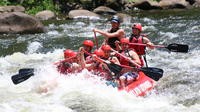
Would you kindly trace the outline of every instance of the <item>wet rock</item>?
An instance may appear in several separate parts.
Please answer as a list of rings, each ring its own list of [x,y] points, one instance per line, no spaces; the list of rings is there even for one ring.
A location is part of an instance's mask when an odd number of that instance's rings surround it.
[[[25,12],[25,8],[21,6],[0,6],[0,13],[13,12]]]
[[[53,12],[49,10],[46,10],[44,11],[39,12],[34,16],[38,19],[43,20],[56,19],[56,14]]]
[[[200,7],[200,0],[196,0],[196,2],[192,5],[195,7]]]
[[[197,1],[195,0],[187,0],[185,1],[189,2],[190,5],[192,5]]]
[[[117,13],[116,11],[108,7],[102,6],[100,6],[93,10],[94,13],[100,14],[104,14],[113,15]]]
[[[41,33],[45,31],[42,23],[34,17],[31,16],[20,12],[9,12],[11,13],[6,13],[0,14],[0,34],[7,33],[5,34],[10,33],[19,33],[23,34],[28,33]]]
[[[98,16],[96,13],[86,10],[71,10],[68,15],[70,19],[83,18],[99,18],[99,14]]]
[[[189,5],[189,3],[184,0],[163,0],[159,2],[159,5],[164,9],[176,9],[174,8],[180,9],[187,8]]]
[[[136,7],[143,10],[147,10],[158,9],[162,9],[162,6],[161,8],[157,2],[154,2],[146,0],[142,0],[142,1],[137,2],[132,6],[135,7]]]

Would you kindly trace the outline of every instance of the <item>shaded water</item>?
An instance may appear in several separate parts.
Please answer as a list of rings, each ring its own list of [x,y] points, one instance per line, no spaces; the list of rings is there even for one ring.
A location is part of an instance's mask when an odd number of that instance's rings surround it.
[[[189,112],[200,112],[200,76],[199,78],[200,70],[200,57],[199,59],[200,51],[199,43],[200,45],[200,11],[196,10],[182,10],[176,11],[172,10],[166,11],[155,11],[131,13],[132,19],[123,22],[121,28],[125,29],[126,33],[126,36],[130,36],[132,22],[142,23],[143,27],[144,33],[149,35],[149,39],[156,44],[168,46],[168,44],[175,43],[185,44],[189,45],[190,49],[189,53],[184,54],[180,53],[169,52],[165,49],[161,48],[157,48],[154,50],[148,50],[147,57],[149,66],[161,68],[164,70],[164,77],[160,80],[158,82],[154,91],[152,91],[150,95],[144,98],[137,98],[134,96],[123,92],[119,92],[115,89],[107,86],[96,78],[97,79],[89,79],[85,80],[85,75],[90,75],[87,71],[68,77],[60,76],[55,67],[52,63],[56,62],[63,59],[62,55],[63,50],[68,48],[76,50],[80,47],[82,42],[86,39],[93,39],[94,35],[92,31],[93,28],[97,28],[106,31],[110,26],[109,22],[105,19],[95,20],[71,20],[49,21],[44,21],[47,31],[46,33],[31,35],[6,35],[0,36],[0,97],[0,108],[1,112],[134,112]],[[27,67],[36,68],[35,76],[20,84],[16,85],[12,84],[10,77],[17,73],[18,69]],[[38,93],[38,89],[44,81],[51,80],[53,79],[58,82],[58,87],[45,94]],[[105,38],[97,34],[99,43]]]

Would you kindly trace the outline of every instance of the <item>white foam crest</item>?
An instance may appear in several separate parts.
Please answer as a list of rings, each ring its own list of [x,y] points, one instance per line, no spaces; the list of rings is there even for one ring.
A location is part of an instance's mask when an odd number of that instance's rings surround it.
[[[64,59],[63,56],[63,49],[58,49],[53,52],[49,52],[45,54],[37,53],[30,54],[26,54],[18,52],[13,53],[15,54],[5,56],[0,58],[0,65],[1,71],[0,69],[0,74],[6,74],[15,72],[16,73],[19,69],[24,68],[33,68],[41,64],[47,64],[51,65],[55,62],[59,62],[59,61]]]
[[[148,23],[149,24],[157,24],[157,21],[153,20],[149,18],[144,18],[143,21]]]
[[[162,41],[163,40],[160,44],[166,43],[170,41],[170,40],[175,38],[178,37],[179,37],[179,35],[175,33],[169,32],[159,32],[161,36],[162,39],[163,37]]]
[[[39,49],[43,47],[43,45],[39,42],[35,41],[30,43],[29,44],[27,48],[27,53],[30,54],[37,52]]]
[[[153,26],[143,26],[143,30],[146,31],[146,30],[151,31],[157,31],[157,28]]]
[[[50,35],[54,35],[54,36],[59,34],[59,32],[54,30],[55,31],[50,31],[46,34]]]
[[[19,36],[17,39],[17,43],[21,43],[27,40],[27,38],[23,36]]]

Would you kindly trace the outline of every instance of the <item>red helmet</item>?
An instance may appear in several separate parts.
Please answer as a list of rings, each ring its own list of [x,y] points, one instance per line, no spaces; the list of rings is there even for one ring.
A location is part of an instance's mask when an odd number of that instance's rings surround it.
[[[136,28],[137,29],[141,32],[142,30],[142,25],[140,24],[133,24],[132,29]]]
[[[98,56],[102,56],[103,57],[104,56],[104,52],[100,49],[96,49],[94,52],[94,54],[96,54]]]
[[[93,41],[89,40],[85,40],[83,43],[83,45],[93,47],[94,45]]]
[[[122,43],[130,44],[129,43],[129,39],[127,38],[123,38],[119,41]]]
[[[70,49],[68,49],[64,51],[64,57],[70,57],[78,55],[77,54],[77,53]]]
[[[104,51],[110,51],[111,49],[112,48],[108,45],[103,45],[101,49]]]

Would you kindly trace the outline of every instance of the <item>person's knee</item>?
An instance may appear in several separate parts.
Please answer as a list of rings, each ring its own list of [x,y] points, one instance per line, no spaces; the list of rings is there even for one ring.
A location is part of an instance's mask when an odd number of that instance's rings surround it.
[[[122,81],[124,81],[126,78],[127,77],[121,76],[120,79]]]

